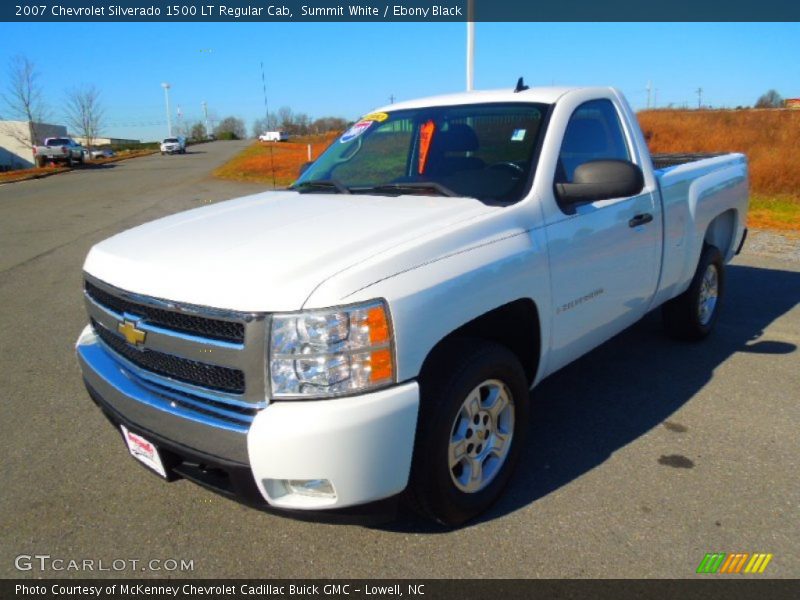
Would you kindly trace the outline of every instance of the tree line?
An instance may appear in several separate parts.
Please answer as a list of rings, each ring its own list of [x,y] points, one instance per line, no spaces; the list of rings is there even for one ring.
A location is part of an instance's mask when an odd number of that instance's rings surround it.
[[[290,107],[284,106],[264,117],[255,119],[251,127],[251,137],[256,137],[268,131],[283,131],[292,136],[297,136],[326,133],[332,131],[343,131],[351,123],[344,118],[328,116],[314,119],[305,113],[294,113]],[[243,139],[247,137],[245,122],[241,118],[230,116],[223,119],[214,128],[214,133],[217,139]],[[190,137],[196,137],[196,133],[204,133],[204,125],[197,123],[189,129]]]

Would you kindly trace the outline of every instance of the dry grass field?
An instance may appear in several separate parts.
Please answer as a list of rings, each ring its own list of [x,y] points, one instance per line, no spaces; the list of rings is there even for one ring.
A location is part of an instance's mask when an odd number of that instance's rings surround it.
[[[780,110],[697,111],[693,110],[654,110],[637,114],[652,153],[703,152],[717,152],[732,151],[746,153],[749,162],[751,193],[751,203],[748,223],[750,227],[800,231],[800,111]]]
[[[295,138],[288,142],[255,142],[230,161],[214,171],[214,175],[221,178],[270,184],[274,181],[277,186],[285,186],[297,179],[300,166],[307,161],[307,145],[312,144],[312,159],[316,159],[342,132],[333,132],[320,135]]]

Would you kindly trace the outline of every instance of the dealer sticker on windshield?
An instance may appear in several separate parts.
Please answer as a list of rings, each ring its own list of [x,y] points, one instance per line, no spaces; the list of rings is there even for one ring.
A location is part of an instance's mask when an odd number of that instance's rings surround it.
[[[130,431],[122,424],[120,427],[129,450],[132,456],[163,477],[167,477],[165,469],[157,448],[154,444],[143,437]]]
[[[368,121],[366,120],[373,121],[382,122],[388,119],[389,115],[384,112],[374,112],[376,113],[371,113],[361,118],[362,121]]]
[[[344,133],[340,139],[340,143],[345,143],[349,142],[363,134],[376,121],[368,120],[361,120],[353,125],[349,130]]]
[[[524,129],[515,129],[513,132],[511,137],[511,141],[524,141],[526,134],[526,130]]]

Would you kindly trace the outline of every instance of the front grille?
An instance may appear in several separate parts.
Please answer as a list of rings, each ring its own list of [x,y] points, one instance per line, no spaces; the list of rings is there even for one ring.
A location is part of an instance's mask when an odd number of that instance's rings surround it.
[[[107,330],[92,318],[91,323],[98,336],[114,351],[135,365],[145,370],[191,384],[229,393],[243,394],[245,390],[245,379],[244,374],[241,370],[207,364],[147,349],[139,350],[131,346],[121,337]]]
[[[245,328],[243,323],[203,317],[159,308],[145,304],[135,302],[119,296],[113,295],[99,288],[88,281],[85,281],[85,292],[97,303],[118,314],[129,313],[136,316],[150,324],[179,332],[240,344],[244,343],[244,332]]]

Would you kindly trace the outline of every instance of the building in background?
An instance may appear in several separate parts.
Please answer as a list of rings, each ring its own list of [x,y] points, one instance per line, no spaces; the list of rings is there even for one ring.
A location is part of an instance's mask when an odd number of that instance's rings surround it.
[[[26,121],[10,121],[0,120],[0,170],[29,168],[34,166],[33,144],[43,144],[45,137],[64,137],[68,134],[66,126],[43,123],[33,123]],[[32,139],[34,130],[36,135],[32,143],[28,140]]]
[[[785,108],[791,109],[800,110],[800,98],[791,98],[789,99],[785,99],[784,104]]]
[[[111,145],[128,145],[141,143],[141,140],[119,138],[101,137],[94,137],[91,144],[95,147]],[[87,138],[80,136],[73,136],[73,139],[77,142],[83,145],[87,145]]]

